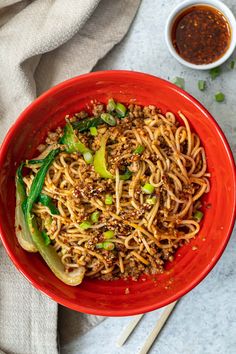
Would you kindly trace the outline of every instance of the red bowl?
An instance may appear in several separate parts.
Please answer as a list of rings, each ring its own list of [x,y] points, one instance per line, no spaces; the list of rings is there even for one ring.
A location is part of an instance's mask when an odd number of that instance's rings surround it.
[[[201,104],[188,94],[174,85],[156,77],[141,73],[125,71],[107,71],[83,75],[64,82],[51,89],[38,98],[23,112],[7,134],[0,151],[0,204],[0,228],[1,238],[8,254],[16,266],[33,285],[59,303],[75,310],[96,315],[115,316],[124,316],[147,312],[162,307],[184,295],[199,283],[209,272],[217,262],[225,248],[230,236],[234,224],[236,196],[235,165],[229,146],[221,130],[213,118]],[[15,189],[14,180],[16,168],[22,160],[33,157],[36,147],[41,143],[49,129],[53,129],[63,122],[65,115],[79,112],[92,98],[105,103],[110,96],[121,102],[128,102],[133,99],[142,105],[153,104],[161,108],[165,113],[168,109],[176,114],[180,109],[187,117],[192,127],[200,137],[206,151],[209,172],[211,173],[211,189],[205,198],[205,205],[211,204],[211,208],[205,208],[201,230],[197,238],[177,252],[174,262],[168,265],[167,270],[164,274],[149,278],[143,277],[137,282],[118,280],[110,282],[88,279],[84,280],[80,286],[74,287],[67,286],[56,278],[38,254],[29,254],[18,245],[14,230]]]

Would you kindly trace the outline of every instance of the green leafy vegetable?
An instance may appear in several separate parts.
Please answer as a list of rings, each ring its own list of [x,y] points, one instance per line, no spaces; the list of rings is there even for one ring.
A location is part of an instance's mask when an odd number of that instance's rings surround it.
[[[96,117],[94,118],[85,118],[85,119],[74,122],[71,123],[72,127],[80,132],[84,132],[89,130],[90,128],[99,126],[100,125],[104,124],[104,122],[100,117]]]
[[[209,72],[212,80],[215,80],[217,76],[218,77],[221,73],[221,71],[222,71],[220,67],[215,67],[217,68],[212,68]]]
[[[108,171],[106,163],[106,156],[105,158],[106,152],[106,146],[107,136],[102,136],[101,141],[101,145],[99,149],[96,152],[94,156],[94,163],[93,161],[95,172],[97,172],[101,177],[105,178],[114,179],[114,176]]]
[[[119,175],[120,180],[129,180],[131,178],[132,174],[132,172],[130,170],[126,169],[125,173],[120,175],[120,177]]]
[[[79,139],[76,135],[70,122],[67,119],[67,123],[65,126],[64,130],[64,134],[60,140],[61,143],[65,145],[66,145],[66,150],[69,154],[70,153],[78,152],[82,154],[89,151],[90,152],[91,152]]]
[[[22,248],[29,252],[37,252],[37,249],[33,241],[26,222],[25,217],[27,198],[24,181],[23,183],[22,171],[24,164],[25,163],[21,163],[21,164],[17,170],[16,175],[15,183],[16,185],[16,198],[15,221],[15,230],[17,238],[18,241]]]
[[[55,249],[50,245],[45,245],[45,240],[42,233],[38,228],[35,216],[31,214],[32,209],[34,204],[37,200],[42,190],[46,174],[52,162],[56,156],[60,151],[60,149],[55,149],[50,152],[44,160],[32,183],[27,200],[26,211],[26,222],[33,241],[36,247],[41,255],[52,271],[60,280],[69,285],[74,286],[79,285],[84,277],[85,269],[84,267],[79,267],[79,268],[68,273],[65,272],[64,266]]]
[[[204,91],[206,88],[206,81],[204,80],[199,80],[198,83],[198,87],[200,91]]]
[[[51,243],[51,239],[50,238],[47,234],[46,231],[43,230],[42,232],[42,236],[44,240],[45,245],[47,246]]]
[[[58,210],[54,204],[52,198],[49,196],[45,194],[40,193],[38,200],[41,204],[49,208],[49,209],[51,213],[51,214],[55,215],[59,215],[60,214]]]
[[[183,89],[185,88],[185,80],[182,78],[180,77],[176,77],[172,79],[172,83],[179,87]]]

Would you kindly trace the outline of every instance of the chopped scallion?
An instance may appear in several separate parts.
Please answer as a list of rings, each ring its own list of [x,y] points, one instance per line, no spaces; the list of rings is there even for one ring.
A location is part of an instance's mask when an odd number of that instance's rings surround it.
[[[97,136],[98,135],[97,128],[95,127],[90,127],[90,132],[92,136]]]
[[[112,98],[108,100],[107,109],[108,112],[113,112],[116,108],[116,104],[113,98]]]
[[[97,243],[96,246],[96,248],[101,249],[103,248],[103,243]]]
[[[92,225],[91,222],[87,221],[84,221],[80,223],[79,226],[81,229],[85,230],[89,229]]]
[[[114,231],[110,230],[109,230],[105,232],[104,231],[103,235],[105,239],[112,239],[110,238],[114,237]]]
[[[157,201],[157,199],[154,195],[153,197],[149,198],[146,199],[146,203],[150,205],[155,205]]]
[[[84,159],[87,164],[91,164],[93,161],[93,156],[91,152],[87,151],[83,153],[83,155]]]
[[[101,119],[106,123],[111,126],[115,126],[116,124],[116,120],[111,114],[107,113],[102,113],[101,115]]]
[[[122,103],[117,103],[116,106],[116,112],[118,115],[118,116],[122,118],[125,117],[127,109],[126,108]]]
[[[185,88],[185,80],[182,78],[180,77],[176,77],[172,79],[172,83],[179,87],[183,89]]]
[[[231,60],[233,61],[229,61],[231,62],[229,63],[228,68],[232,70],[233,68],[234,70],[235,64],[235,60]]]
[[[225,95],[221,92],[217,92],[215,95],[215,100],[218,102],[223,102],[225,98]]]
[[[112,195],[107,194],[105,197],[105,204],[108,205],[112,205],[113,203],[113,199]]]
[[[199,222],[200,222],[203,217],[204,214],[200,211],[198,209],[194,214],[194,216],[193,216],[196,221]]]
[[[204,80],[198,80],[198,87],[200,91],[204,91],[206,88],[206,81]]]
[[[217,68],[212,68],[209,72],[212,80],[216,79],[216,77],[218,77],[221,73],[221,68],[219,67],[215,67]]]
[[[114,243],[106,241],[104,242],[103,243],[103,249],[108,250],[109,250],[109,251],[114,249],[115,245],[114,247]]]
[[[93,223],[97,223],[99,219],[100,215],[100,212],[98,211],[94,211],[96,212],[93,212],[91,216],[91,220]]]
[[[140,145],[138,145],[138,147],[132,152],[135,154],[141,155],[145,149],[144,146]]]
[[[107,241],[106,241],[102,243],[98,243],[96,244],[96,248],[101,249],[109,250],[113,250],[115,248],[114,243]]]
[[[151,194],[153,193],[155,188],[154,187],[154,186],[149,183],[147,183],[143,186],[142,187],[142,191],[147,194]]]

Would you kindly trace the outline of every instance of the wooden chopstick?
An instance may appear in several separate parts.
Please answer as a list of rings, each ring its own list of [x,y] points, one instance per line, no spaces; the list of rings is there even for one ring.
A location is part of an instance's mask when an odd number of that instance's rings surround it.
[[[143,316],[143,314],[139,315],[138,315],[133,318],[128,325],[124,330],[121,335],[118,339],[116,343],[117,346],[120,347],[123,345],[131,334],[134,329],[137,325]]]
[[[139,354],[147,354],[149,350],[153,344],[159,333],[160,332],[171,313],[175,306],[177,302],[177,300],[166,307],[160,318],[158,320],[155,326],[152,331],[147,338],[146,341],[143,346],[139,352]]]

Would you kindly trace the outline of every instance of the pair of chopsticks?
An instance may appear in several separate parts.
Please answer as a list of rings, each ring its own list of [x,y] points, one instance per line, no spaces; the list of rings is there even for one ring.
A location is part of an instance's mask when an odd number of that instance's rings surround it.
[[[138,354],[147,354],[154,342],[164,325],[171,313],[175,306],[177,302],[177,300],[166,307],[153,329],[147,338],[144,344]],[[144,315],[142,314],[136,316],[132,319],[119,338],[116,344],[120,347],[123,345],[132,333],[135,328]]]

